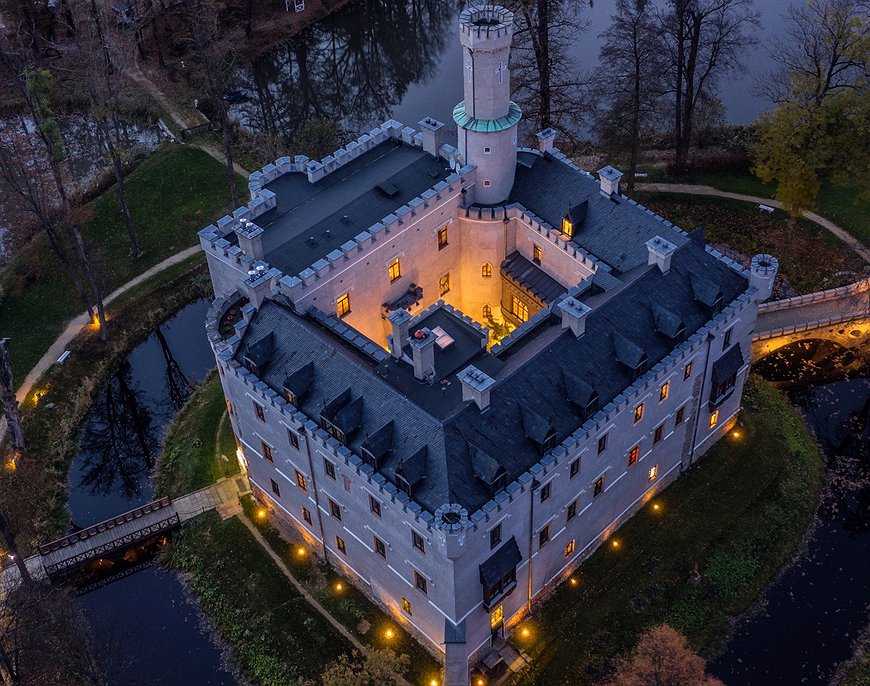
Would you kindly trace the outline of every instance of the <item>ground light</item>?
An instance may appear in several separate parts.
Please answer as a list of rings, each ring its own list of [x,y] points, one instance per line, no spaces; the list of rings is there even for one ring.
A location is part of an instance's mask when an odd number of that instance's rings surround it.
[[[439,686],[439,680],[435,678],[432,678],[429,683],[430,685],[431,686]]]
[[[263,519],[265,518],[267,514],[266,510],[262,508],[258,510],[257,514],[258,518]]]
[[[481,677],[476,680],[476,686],[485,686],[485,680]]]
[[[395,633],[392,628],[388,628],[384,633],[385,638],[390,639],[394,638],[395,634]]]
[[[736,440],[738,440],[742,438],[742,432],[736,429],[734,429],[731,433],[731,437]]]
[[[530,631],[528,627],[523,627],[520,632],[520,633],[523,638],[527,638],[529,637],[531,632]]]
[[[617,539],[613,539],[611,543],[611,545],[614,549],[619,548],[620,544],[618,540]]]
[[[305,549],[301,546],[296,549],[296,553],[298,557],[304,557],[306,553]]]
[[[578,581],[575,577],[571,577],[569,581],[569,582],[572,586],[576,586],[580,583]]]
[[[659,503],[654,503],[653,506],[653,510],[656,511],[660,511],[661,509],[661,507]]]
[[[337,582],[335,585],[335,589],[337,592],[341,592],[343,589],[343,585],[341,582]]]

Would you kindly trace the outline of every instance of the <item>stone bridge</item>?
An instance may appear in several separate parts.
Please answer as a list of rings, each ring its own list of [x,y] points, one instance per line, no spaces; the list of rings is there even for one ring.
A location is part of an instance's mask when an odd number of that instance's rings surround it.
[[[760,304],[752,348],[752,360],[757,360],[786,345],[808,339],[820,339],[831,340],[845,348],[863,347],[870,350],[870,276],[850,285],[782,300]]]

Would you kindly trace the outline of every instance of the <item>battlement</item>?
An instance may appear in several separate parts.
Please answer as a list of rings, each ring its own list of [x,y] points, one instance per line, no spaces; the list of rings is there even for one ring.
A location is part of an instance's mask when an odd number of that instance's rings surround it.
[[[487,43],[494,49],[505,47],[509,47],[512,35],[513,23],[513,13],[506,8],[496,5],[486,5],[482,7],[471,7],[462,12],[460,16],[460,27],[462,44],[470,47],[485,48]]]

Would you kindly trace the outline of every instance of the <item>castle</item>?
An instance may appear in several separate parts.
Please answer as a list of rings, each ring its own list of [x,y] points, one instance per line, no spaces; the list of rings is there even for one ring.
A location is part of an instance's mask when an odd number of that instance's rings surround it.
[[[527,614],[535,598],[569,577],[582,560],[729,430],[739,409],[758,303],[770,296],[775,269],[760,259],[748,271],[705,244],[702,232],[686,233],[620,193],[620,173],[608,165],[594,178],[554,148],[555,131],[541,131],[534,149],[517,147],[520,108],[510,100],[511,13],[499,6],[465,9],[460,18],[465,100],[455,107],[456,146],[445,140],[445,125],[427,117],[416,130],[390,120],[318,162],[302,156],[281,158],[250,177],[251,202],[200,232],[216,296],[207,324],[243,465],[254,494],[282,525],[294,531],[443,659],[446,686],[465,686],[479,661],[495,662],[504,638]]]

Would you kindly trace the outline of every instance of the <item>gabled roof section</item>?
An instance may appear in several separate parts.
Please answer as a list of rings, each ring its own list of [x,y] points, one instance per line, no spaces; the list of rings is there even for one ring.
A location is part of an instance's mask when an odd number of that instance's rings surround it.
[[[283,385],[283,389],[290,392],[297,400],[301,399],[311,387],[314,377],[314,366],[313,362],[309,362],[294,372],[286,376]]]
[[[547,419],[522,403],[519,404],[523,428],[525,432],[526,437],[531,439],[542,446],[553,435],[554,430],[551,422]]]
[[[396,475],[401,477],[412,487],[417,485],[426,477],[426,469],[428,450],[427,446],[423,445],[416,453],[401,461],[395,471]]]
[[[576,377],[568,373],[563,372],[563,376],[568,399],[578,407],[584,410],[592,403],[598,399],[598,394],[591,385]]]
[[[247,349],[246,353],[243,360],[246,366],[256,373],[260,373],[264,372],[270,361],[275,347],[273,332],[268,332],[251,342]]]
[[[723,294],[718,284],[705,277],[692,272],[691,277],[691,283],[693,292],[695,299],[708,307],[713,307]]]
[[[471,460],[472,471],[475,476],[488,485],[492,484],[501,476],[505,473],[505,470],[499,461],[481,449],[470,444],[468,448]]]
[[[394,426],[394,420],[390,421],[366,437],[362,447],[366,449],[375,459],[379,460],[385,456],[392,448],[393,444]]]
[[[586,199],[570,208],[566,214],[566,218],[570,221],[575,232],[582,228],[587,216],[589,205],[589,200]]]
[[[677,339],[685,330],[685,326],[680,316],[657,302],[652,302],[651,307],[656,331],[666,336],[671,339]]]
[[[613,331],[612,338],[616,357],[620,363],[633,370],[638,369],[647,359],[647,354],[643,347],[634,343],[617,331]]]

